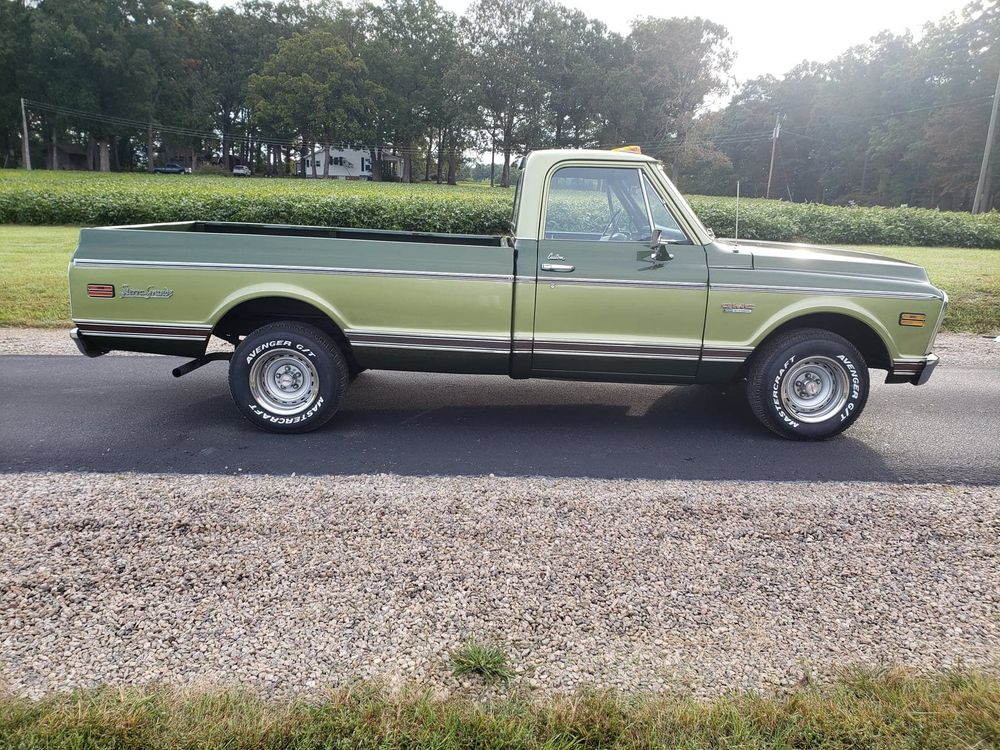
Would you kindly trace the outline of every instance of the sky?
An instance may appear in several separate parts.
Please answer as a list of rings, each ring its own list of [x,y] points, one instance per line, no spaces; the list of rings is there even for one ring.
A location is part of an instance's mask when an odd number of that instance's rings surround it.
[[[692,0],[683,3],[665,0],[579,0],[564,3],[602,21],[615,31],[627,33],[632,19],[638,16],[682,17],[698,15],[720,23],[729,28],[737,55],[732,74],[738,83],[768,73],[780,76],[803,60],[828,61],[853,45],[862,43],[886,28],[899,34],[908,28],[918,35],[922,26],[964,6],[968,0]],[[439,0],[442,6],[456,13],[464,12],[470,0]],[[209,0],[213,6],[232,4],[234,0]]]

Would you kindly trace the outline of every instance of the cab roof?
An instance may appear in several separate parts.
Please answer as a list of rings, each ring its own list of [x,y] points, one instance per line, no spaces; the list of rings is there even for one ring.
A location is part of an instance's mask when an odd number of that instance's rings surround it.
[[[653,163],[659,161],[652,156],[622,151],[618,151],[591,149],[544,149],[530,152],[526,158],[525,166],[530,163],[534,166],[548,167],[560,161],[575,159],[605,159],[618,162]]]

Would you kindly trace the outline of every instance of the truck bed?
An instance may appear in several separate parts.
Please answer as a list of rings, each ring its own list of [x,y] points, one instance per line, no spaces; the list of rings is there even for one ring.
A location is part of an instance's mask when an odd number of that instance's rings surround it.
[[[361,367],[508,373],[516,255],[508,238],[499,236],[426,233],[344,228],[196,221],[84,229],[70,267],[71,313],[80,338],[104,349],[195,356],[202,354],[210,334],[234,333],[233,317],[245,322],[269,315],[308,311],[317,320],[332,321],[349,343]]]

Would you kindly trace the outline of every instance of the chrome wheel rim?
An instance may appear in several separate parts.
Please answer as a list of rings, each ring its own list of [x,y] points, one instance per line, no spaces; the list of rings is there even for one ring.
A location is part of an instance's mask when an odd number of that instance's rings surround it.
[[[800,421],[807,423],[816,423],[824,421],[841,411],[847,403],[850,391],[849,377],[844,367],[834,359],[821,356],[816,356],[803,359],[790,368],[781,384],[780,395],[782,406],[791,415]]]
[[[308,408],[318,395],[319,383],[318,374],[312,362],[305,355],[290,349],[274,349],[260,356],[252,365],[249,376],[250,386],[253,397],[270,412],[286,416],[298,414]]]

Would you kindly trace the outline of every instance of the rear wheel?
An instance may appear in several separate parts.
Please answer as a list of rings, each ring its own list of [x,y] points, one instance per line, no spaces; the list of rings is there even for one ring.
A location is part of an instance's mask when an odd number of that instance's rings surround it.
[[[254,425],[267,431],[285,433],[301,433],[319,428],[331,418],[339,406],[348,382],[348,367],[344,357],[330,336],[312,325],[288,321],[273,323],[254,330],[238,345],[230,362],[229,379],[231,393],[241,413]]]
[[[786,438],[804,440],[819,440],[831,437],[845,430],[859,417],[865,406],[869,391],[869,380],[867,367],[859,351],[843,337],[823,329],[799,329],[782,334],[766,344],[754,356],[747,376],[747,396],[753,413],[769,429]]]

